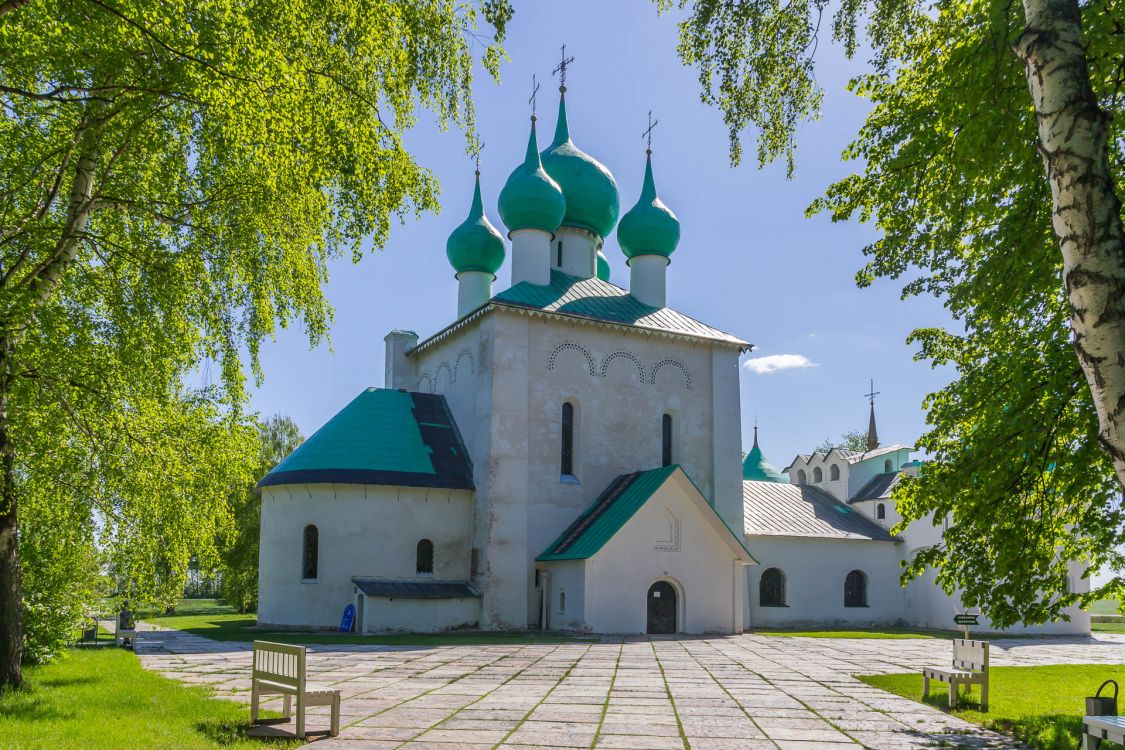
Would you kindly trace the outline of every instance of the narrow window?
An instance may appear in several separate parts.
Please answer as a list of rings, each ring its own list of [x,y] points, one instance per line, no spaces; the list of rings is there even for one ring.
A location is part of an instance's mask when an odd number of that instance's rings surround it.
[[[844,603],[846,607],[867,607],[867,577],[861,570],[853,570],[847,574],[845,581]]]
[[[566,401],[562,406],[561,419],[561,475],[566,476],[574,476],[574,406]]]
[[[818,483],[822,482],[823,478],[823,473],[820,467],[815,467],[813,474],[813,482]]]
[[[557,242],[556,249],[556,267],[561,268],[563,263],[563,246],[561,240]]]
[[[886,516],[885,504],[879,503],[876,509],[876,518],[879,520],[884,520]]]
[[[416,574],[421,575],[433,575],[433,567],[434,547],[432,541],[427,539],[422,539],[417,543],[416,550]]]
[[[316,580],[318,576],[318,528],[314,525],[309,524],[304,528],[303,537],[302,568],[302,580]]]
[[[830,480],[835,481],[840,480],[840,471],[838,465],[832,465],[830,468]]]
[[[672,435],[673,425],[672,415],[665,413],[662,419],[662,466],[670,466],[673,462],[673,439]]]
[[[559,613],[564,613],[566,606],[566,600],[565,591],[560,591],[559,598]]]
[[[884,465],[885,473],[890,473],[893,469],[893,465],[891,459],[886,459]]]
[[[479,548],[471,548],[470,561],[470,580],[476,580],[479,570]]]
[[[786,607],[786,582],[784,574],[780,569],[770,568],[762,573],[759,588],[759,602],[761,607]]]
[[[807,484],[807,476],[806,472],[802,469],[803,470],[798,470],[797,476],[799,485],[803,485]]]

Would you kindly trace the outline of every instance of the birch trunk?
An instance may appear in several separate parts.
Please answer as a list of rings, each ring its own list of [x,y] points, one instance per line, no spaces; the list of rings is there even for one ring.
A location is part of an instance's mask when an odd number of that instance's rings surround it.
[[[34,324],[34,320],[6,321],[0,321],[0,421],[0,691],[22,683],[21,665],[23,645],[21,574],[18,540],[19,490],[15,482],[16,449],[11,436],[11,385],[16,369],[15,360],[18,355],[16,331]],[[32,308],[47,300],[68,265],[72,263],[77,253],[79,240],[86,231],[93,202],[100,133],[104,103],[94,100],[88,106],[75,138],[81,149],[68,196],[69,200],[65,221],[53,252],[29,276],[28,287],[37,302]]]
[[[1108,155],[1109,115],[1099,107],[1091,85],[1082,34],[1078,0],[1023,0],[1027,26],[1014,48],[1024,65],[1037,120],[1038,144],[1052,192],[1054,232],[1060,244],[1064,261],[1063,282],[1070,303],[1073,345],[1088,382],[1099,419],[1099,444],[1112,460],[1118,481],[1125,487],[1125,245],[1120,202],[1110,173]]]

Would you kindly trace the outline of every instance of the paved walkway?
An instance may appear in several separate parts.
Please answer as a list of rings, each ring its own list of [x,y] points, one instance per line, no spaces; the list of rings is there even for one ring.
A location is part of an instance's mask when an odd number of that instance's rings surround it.
[[[949,647],[945,641],[782,638],[749,636],[605,639],[595,643],[428,647],[310,646],[310,681],[342,689],[342,734],[313,742],[314,750],[408,748],[484,750],[491,748],[538,750],[586,748],[732,750],[859,750],[859,745],[876,750],[908,750],[925,747],[1013,748],[1015,743],[930,707],[866,686],[851,675],[918,671],[922,665],[946,661]],[[142,632],[138,649],[145,666],[185,682],[212,685],[223,698],[249,702],[249,644],[215,642],[176,631]],[[1125,663],[1125,636],[994,641],[991,663],[998,666],[1067,663]],[[309,728],[327,727],[326,708],[310,709]]]

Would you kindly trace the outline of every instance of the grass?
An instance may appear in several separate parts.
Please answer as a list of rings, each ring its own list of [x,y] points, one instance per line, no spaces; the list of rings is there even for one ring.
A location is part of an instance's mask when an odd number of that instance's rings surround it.
[[[994,667],[990,669],[989,711],[981,712],[979,705],[979,686],[974,686],[970,696],[963,695],[958,708],[952,711],[954,715],[971,722],[1007,733],[1039,750],[1074,750],[1084,710],[1084,697],[1093,695],[1103,680],[1111,678],[1125,685],[1125,665],[1054,665],[1030,667]],[[864,682],[903,697],[922,702],[922,677],[919,673],[864,676],[858,678]],[[948,685],[931,682],[931,692],[925,703],[948,712]],[[1110,743],[1103,743],[1103,748],[1118,748]]]
[[[301,644],[357,644],[413,646],[470,645],[492,645],[536,643],[590,642],[598,638],[533,632],[496,632],[462,631],[428,634],[390,634],[372,635],[344,634],[320,631],[314,632],[278,631],[257,628],[256,614],[238,614],[232,608],[215,600],[181,600],[174,615],[144,617],[144,621],[221,641],[249,642],[256,639]]]
[[[772,629],[752,630],[753,635],[776,637],[842,638],[865,639],[919,639],[952,638],[952,634],[939,631],[916,630],[895,628],[877,629],[838,630],[828,629],[798,630]]]
[[[53,663],[25,669],[25,686],[0,698],[0,750],[41,748],[95,750],[116,750],[120,748],[163,748],[189,750],[201,748],[261,748],[263,740],[244,737],[249,724],[249,708],[233,702],[210,697],[208,688],[187,686],[142,668],[135,655],[120,649],[74,650]],[[293,747],[298,743],[273,741],[269,747]]]

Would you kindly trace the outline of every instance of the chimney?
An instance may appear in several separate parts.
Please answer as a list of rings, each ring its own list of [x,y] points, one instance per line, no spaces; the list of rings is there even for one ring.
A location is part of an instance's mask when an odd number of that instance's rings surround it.
[[[417,385],[417,378],[414,362],[407,356],[407,352],[415,347],[418,342],[418,334],[412,331],[402,330],[393,330],[383,338],[386,344],[385,355],[385,376],[384,387],[390,389],[405,389],[409,391],[415,390]]]

